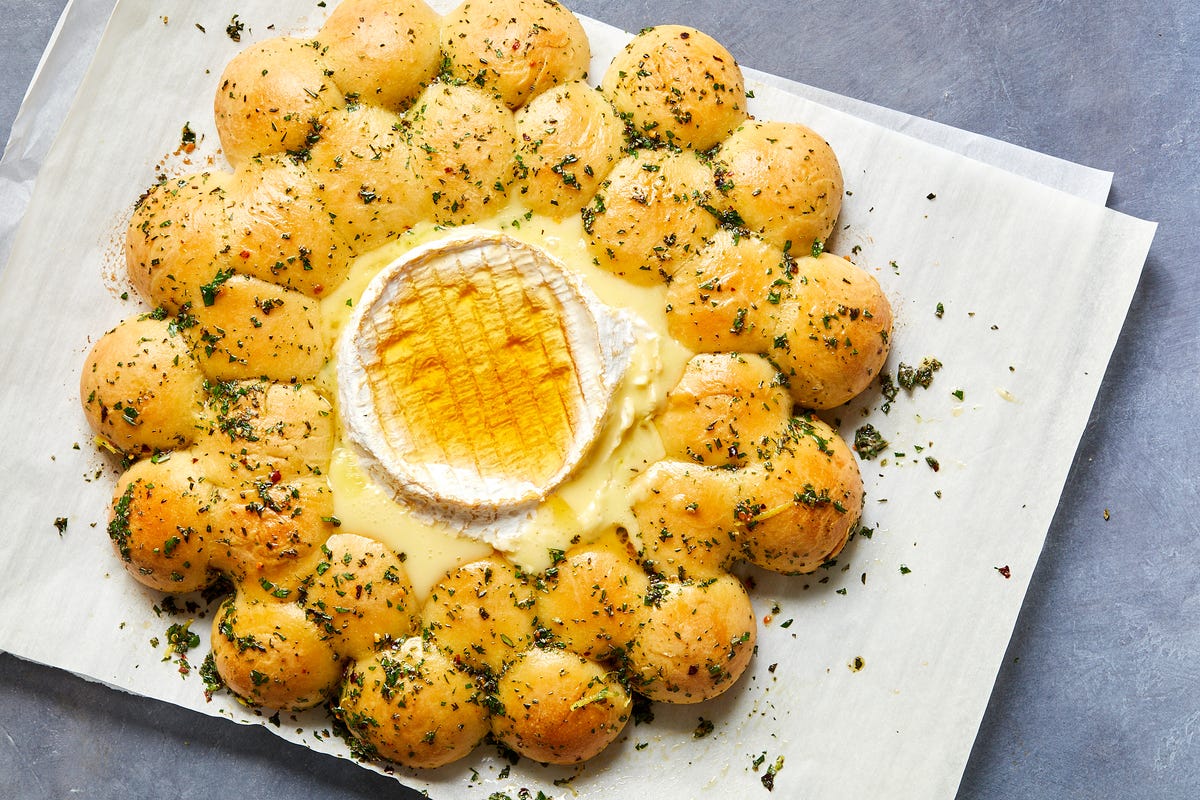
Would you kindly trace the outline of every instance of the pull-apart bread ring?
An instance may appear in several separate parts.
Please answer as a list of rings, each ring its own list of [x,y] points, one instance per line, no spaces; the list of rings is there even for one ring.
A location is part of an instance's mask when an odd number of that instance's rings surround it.
[[[580,20],[554,0],[468,0],[443,18],[419,0],[342,0],[316,34],[257,41],[231,60],[215,86],[215,123],[229,167],[162,179],[137,201],[124,243],[130,281],[150,306],[99,338],[83,363],[79,399],[99,444],[126,459],[112,498],[108,536],[127,573],[154,591],[197,592],[223,576],[235,586],[212,620],[212,665],[242,703],[290,710],[327,705],[367,754],[412,768],[435,768],[466,757],[486,736],[539,763],[572,764],[594,757],[622,735],[636,694],[663,703],[701,703],[731,688],[753,660],[758,628],[749,593],[730,570],[740,562],[786,574],[811,572],[843,549],[861,514],[864,486],[849,446],[810,410],[836,407],[865,389],[886,360],[893,315],[878,282],[846,259],[822,252],[840,212],[843,177],[831,147],[806,126],[749,119],[741,69],[712,37],[678,25],[647,29],[614,58],[597,89],[584,82],[591,51]],[[475,536],[473,525],[508,520],[507,539],[481,536],[455,560],[421,562],[385,530],[397,513],[424,536]],[[347,497],[347,462],[393,516],[339,528]],[[549,557],[529,567],[519,546],[529,534]],[[439,226],[479,225],[439,239]],[[526,228],[551,231],[531,245]]]

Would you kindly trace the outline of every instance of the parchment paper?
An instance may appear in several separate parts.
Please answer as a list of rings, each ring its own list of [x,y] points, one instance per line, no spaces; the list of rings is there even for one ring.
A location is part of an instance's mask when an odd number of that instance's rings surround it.
[[[843,165],[848,193],[838,234],[829,247],[874,271],[891,298],[898,319],[889,369],[934,355],[944,364],[929,389],[899,394],[885,415],[877,390],[831,415],[847,436],[869,421],[892,443],[880,460],[862,463],[868,494],[864,523],[872,535],[856,537],[835,564],[809,577],[784,577],[748,570],[761,627],[757,657],[741,683],[716,701],[693,707],[656,706],[654,724],[631,727],[603,756],[578,769],[545,768],[523,760],[500,779],[505,763],[485,748],[447,769],[396,776],[438,798],[528,788],[590,799],[646,793],[673,799],[762,791],[761,776],[774,764],[779,796],[926,798],[953,797],[1079,439],[1144,262],[1155,227],[1102,208],[1109,176],[900,115],[865,109],[901,134],[791,93],[798,85],[755,75],[752,111],[761,117],[802,121],[827,136]],[[153,611],[163,598],[126,577],[103,532],[115,465],[95,451],[77,400],[78,373],[90,342],[118,321],[142,309],[135,297],[122,301],[118,245],[132,202],[157,174],[220,166],[210,100],[224,62],[250,40],[316,27],[319,19],[292,19],[267,0],[173,3],[164,21],[161,2],[121,0],[64,126],[47,153],[19,119],[14,141],[29,158],[5,159],[4,186],[24,187],[46,153],[0,280],[0,433],[12,466],[4,490],[7,523],[0,534],[0,647],[19,656],[57,666],[119,688],[243,722],[265,721],[221,693],[206,704],[197,675],[181,679],[178,664],[148,643],[182,618]],[[346,754],[323,712],[313,712],[268,728],[317,750]],[[597,78],[627,35],[589,20]],[[1061,185],[1083,198],[947,151],[928,139]],[[204,139],[188,164],[173,153],[185,121]],[[41,76],[30,96],[50,111],[65,98]],[[208,649],[203,604],[190,615],[205,644],[190,657],[195,667]],[[248,26],[241,46],[222,33],[233,12]],[[705,739],[692,737],[701,716],[716,725]],[[68,13],[57,40],[65,46],[73,21]],[[5,209],[8,222],[19,212],[19,199]],[[95,15],[95,0],[75,0]],[[835,101],[859,113],[862,104]]]

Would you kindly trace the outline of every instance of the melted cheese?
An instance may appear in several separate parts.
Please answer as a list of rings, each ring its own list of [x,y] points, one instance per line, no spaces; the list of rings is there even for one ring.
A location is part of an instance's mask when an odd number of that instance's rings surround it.
[[[471,353],[462,364],[474,398],[454,409],[427,402],[424,390],[403,379],[382,388],[410,408],[428,408],[428,413],[402,433],[416,462],[445,463],[447,450],[457,447],[473,473],[481,460],[499,485],[514,488],[514,473],[541,478],[541,486],[525,486],[520,503],[512,496],[500,498],[509,504],[496,513],[498,494],[445,497],[461,484],[461,473],[425,494],[409,494],[389,470],[380,471],[343,424],[331,474],[336,515],[346,531],[373,537],[408,555],[407,566],[422,594],[445,570],[489,552],[492,544],[528,571],[548,567],[552,550],[562,550],[619,526],[633,531],[628,488],[633,478],[663,456],[662,444],[650,420],[692,354],[666,334],[664,289],[634,287],[591,264],[578,218],[556,223],[513,208],[491,220],[451,233],[425,225],[355,262],[348,282],[322,302],[329,341],[344,340],[339,351],[348,352],[344,331],[362,323],[362,306],[372,301],[371,282],[400,258],[444,238],[492,237],[498,232],[546,250],[567,267],[570,281],[578,281],[585,309],[602,330],[616,320],[633,318],[637,340],[615,347],[611,329],[602,362],[577,356],[576,373],[595,370],[583,413],[596,415],[594,430],[582,442],[582,459],[556,471],[550,467],[564,464],[563,447],[552,431],[557,425],[571,426],[565,415],[537,420],[538,434],[526,432],[529,414],[503,412],[511,420],[489,429],[488,417],[510,400],[501,381],[475,379],[474,365],[483,360],[493,376],[524,375],[543,392],[556,385],[545,371],[554,358],[538,353],[531,368],[531,351],[488,345],[488,330],[506,330],[476,304],[466,303],[453,318],[460,334],[476,341],[456,351],[442,339],[416,345],[399,335],[384,351],[399,375],[424,346],[438,360],[446,351]],[[569,340],[568,326],[581,324],[578,306],[540,283],[503,270],[483,283],[488,291],[516,291],[517,302],[505,314],[528,314],[514,328],[547,332],[551,342]],[[419,278],[438,303],[453,305],[479,281],[445,279],[445,275]],[[413,307],[394,310],[397,329],[417,327],[423,322]],[[540,452],[508,459],[504,448],[539,442]],[[323,374],[324,387],[333,395],[339,369],[346,378],[346,364],[337,364]],[[611,387],[603,387],[604,369],[621,373]],[[539,307],[523,306],[530,291],[542,293]],[[456,371],[439,367],[446,381]],[[553,309],[553,300],[573,310]],[[360,386],[372,379],[358,373]]]

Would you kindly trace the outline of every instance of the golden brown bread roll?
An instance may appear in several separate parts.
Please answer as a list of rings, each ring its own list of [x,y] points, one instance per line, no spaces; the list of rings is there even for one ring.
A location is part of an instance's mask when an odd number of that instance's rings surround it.
[[[238,169],[229,188],[228,224],[230,237],[223,249],[225,270],[249,275],[317,297],[338,286],[347,274],[350,249],[326,206],[315,176],[300,163],[286,157],[254,159]]]
[[[256,593],[252,596],[243,590],[225,601],[213,621],[211,644],[216,667],[229,689],[249,704],[283,709],[300,710],[318,705],[330,695],[342,675],[342,665],[323,633],[305,617],[303,609],[294,602]]]
[[[731,54],[710,36],[692,28],[676,25],[663,25],[643,30],[614,58],[603,78],[603,89],[620,112],[629,116],[638,135],[681,147],[707,150],[726,137],[746,119],[744,80],[740,69]]]
[[[321,555],[319,548],[333,532],[333,509],[332,494],[324,478],[298,478],[291,480],[274,480],[278,472],[249,475],[242,486],[224,492],[224,500],[212,506],[211,528],[206,537],[212,564],[238,582],[256,585],[268,582],[279,596],[298,597],[305,568],[314,568],[312,562]]]
[[[148,190],[135,207],[125,238],[125,256],[128,273],[135,286],[152,305],[163,307],[172,313],[178,312],[184,303],[199,303],[199,290],[225,262],[220,250],[226,247],[229,233],[226,214],[227,188],[233,179],[232,173],[204,172],[163,181]]]
[[[474,678],[456,668],[453,662],[433,645],[413,636],[394,647],[386,648],[354,663],[343,685],[337,712],[352,733],[379,756],[411,768],[434,768],[465,757],[489,731],[485,699]]]
[[[843,404],[867,388],[883,366],[889,350],[892,325],[890,304],[875,278],[843,258],[823,252],[819,258],[808,257],[796,260],[797,275],[791,286],[791,298],[782,304],[769,357],[778,365],[788,381],[793,400],[803,408],[826,409]]]
[[[740,538],[740,551],[751,562],[766,569],[785,574],[809,573],[841,551],[860,518],[863,496],[862,481],[854,455],[836,431],[816,417],[793,418],[779,437],[775,452],[768,461],[752,464],[732,476],[739,500],[738,513],[746,529]]]
[[[323,630],[335,638],[338,654],[354,658],[363,658],[378,646],[390,641],[399,642],[420,628],[419,606],[406,570],[400,558],[381,543],[354,534],[334,534],[320,547],[321,557],[312,574],[303,580],[305,609],[311,619]]]
[[[351,251],[360,255],[433,216],[433,203],[419,168],[426,153],[413,151],[406,137],[399,132],[401,118],[397,113],[363,104],[351,110],[337,110],[324,117],[320,141],[312,147],[307,168],[317,186],[317,195],[323,208],[332,216],[334,231],[346,241]]]
[[[197,437],[201,408],[204,398],[203,375],[188,349],[186,339],[167,320],[144,315],[126,320],[97,340],[86,358],[80,381],[80,394],[83,410],[92,429],[121,451],[136,454],[185,447]]]
[[[234,275],[217,286],[210,286],[202,302],[193,306],[191,312],[196,322],[186,330],[199,366],[211,380],[224,381],[249,379],[260,377],[285,383],[312,380],[329,358],[323,340],[319,303],[305,295],[256,278]]]
[[[492,732],[499,740],[518,753],[543,763],[572,764],[594,757],[617,737],[628,719],[631,701],[627,692],[609,671],[598,664],[567,650],[533,648],[527,651],[499,678],[496,694],[498,709],[492,716]]]
[[[319,119],[325,112],[344,103],[344,97],[329,75],[329,63],[324,59],[319,42],[291,37],[275,37],[249,46],[231,59],[221,76],[214,102],[217,129],[225,155],[232,165],[238,166],[261,154],[278,154],[302,151],[308,147],[308,138],[313,131],[312,122]]]
[[[438,41],[440,17],[423,0],[340,0],[317,35],[334,81],[347,98],[399,111],[436,77],[441,57]]]
[[[451,658],[475,668],[486,668],[497,675],[533,642],[534,598],[532,589],[510,562],[497,555],[461,566],[450,572],[432,589],[423,609],[422,619],[434,642]]]
[[[787,294],[789,265],[780,249],[756,237],[722,228],[698,250],[680,259],[672,277],[667,296],[668,329],[673,337],[695,351],[704,352],[732,351],[753,353],[766,352],[771,345],[781,303]]]
[[[696,464],[677,461],[660,461],[651,466],[631,487],[632,507],[639,526],[642,559],[647,569],[672,580],[706,579],[724,574],[731,565],[742,528],[734,514],[738,498],[728,470],[702,467]]]
[[[653,700],[675,703],[696,703],[715,697],[731,686],[747,667],[754,651],[757,630],[754,612],[745,589],[735,576],[726,575],[684,583],[668,582],[659,585],[660,592],[647,622],[629,649],[629,664],[633,686],[637,691]]]
[[[210,570],[209,555],[205,542],[212,517],[209,509],[215,500],[216,490],[194,476],[185,453],[178,453],[176,457],[164,462],[140,461],[127,470],[117,482],[108,527],[110,539],[129,572],[140,582],[154,589],[175,593],[196,591],[208,585],[216,575]]]
[[[443,18],[441,38],[451,77],[476,86],[500,98],[509,108],[516,109],[531,98],[555,85],[584,78],[590,59],[590,45],[580,22],[565,6],[552,0],[466,0]]]
[[[577,213],[594,195],[600,183],[623,156],[624,135],[623,126],[614,109],[602,95],[582,81],[573,81],[550,89],[536,96],[515,115],[517,142],[516,168],[519,200],[533,210],[558,219]]]
[[[543,591],[538,594],[536,606],[538,621],[568,649],[587,657],[604,658],[628,645],[642,622],[646,611],[644,600],[650,582],[628,544],[614,532],[593,543],[572,548],[547,572]]]
[[[717,231],[716,217],[703,207],[711,203],[712,174],[707,165],[691,152],[641,151],[620,161],[602,184],[599,192],[583,213],[585,228],[592,254],[601,267],[632,282],[647,285],[662,282],[674,272],[681,261],[700,247],[704,239]]]
[[[501,102],[474,86],[435,82],[421,94],[404,118],[403,124],[414,159],[414,169],[421,179],[421,185],[433,204],[433,217],[439,224],[460,225],[474,221],[491,211],[496,211],[507,202],[507,185],[512,179],[515,138],[515,126],[512,114]]]
[[[254,380],[209,383],[209,399],[203,413],[203,430],[196,443],[196,457],[206,462],[205,474],[222,485],[238,486],[247,474],[269,474],[277,470],[283,478],[318,476],[325,474],[331,457],[334,433],[332,405],[310,384],[284,384]]]
[[[749,230],[760,235],[775,246],[786,249],[794,256],[808,255],[817,240],[824,243],[832,233],[841,207],[843,191],[842,173],[833,150],[817,133],[798,123],[750,121],[743,125],[722,143],[717,159],[718,184]]]
[[[664,444],[667,458],[714,466],[741,465],[748,457],[752,457],[784,423],[791,414],[791,398],[778,370],[761,356],[735,353],[698,354],[689,361],[679,382],[668,394],[666,405],[656,419],[656,425]]]

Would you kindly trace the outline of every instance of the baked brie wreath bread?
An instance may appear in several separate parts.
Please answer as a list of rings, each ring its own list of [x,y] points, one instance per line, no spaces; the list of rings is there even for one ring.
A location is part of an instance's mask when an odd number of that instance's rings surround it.
[[[230,168],[163,179],[137,202],[125,244],[129,277],[153,310],[129,318],[95,342],[81,374],[81,406],[100,443],[125,456],[107,531],[130,575],[159,592],[192,593],[225,576],[235,588],[215,616],[210,643],[219,677],[244,703],[287,710],[328,704],[368,752],[409,767],[432,768],[465,757],[488,735],[538,762],[570,764],[594,757],[622,732],[635,693],[667,703],[701,703],[732,687],[755,651],[756,618],[743,583],[728,571],[739,560],[785,574],[810,572],[840,552],[858,521],[864,492],[855,460],[839,434],[811,412],[844,404],[869,384],[886,359],[892,314],[876,280],[847,260],[822,251],[838,216],[843,190],[839,163],[823,138],[802,125],[750,119],[740,68],[719,43],[697,30],[670,25],[643,30],[612,62],[596,89],[585,82],[590,46],[578,19],[554,0],[469,0],[442,18],[419,0],[344,0],[312,38],[278,37],[249,46],[228,64],[216,90],[215,121]],[[387,522],[349,524],[355,498],[345,497],[336,475],[352,474],[413,530],[471,544],[425,580]],[[516,232],[552,228],[539,247]]]

